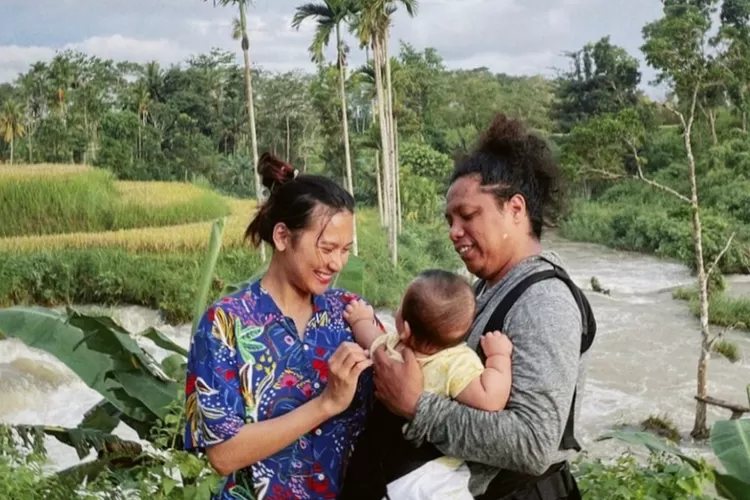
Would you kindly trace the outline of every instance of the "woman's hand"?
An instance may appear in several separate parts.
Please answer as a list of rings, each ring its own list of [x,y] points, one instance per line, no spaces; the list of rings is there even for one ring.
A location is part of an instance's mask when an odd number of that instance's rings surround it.
[[[376,395],[392,413],[411,419],[415,416],[419,398],[424,390],[423,376],[414,354],[410,349],[404,348],[401,353],[404,359],[403,363],[389,358],[384,347],[378,349],[374,354]]]
[[[328,361],[329,371],[327,385],[320,397],[324,407],[331,416],[341,413],[351,404],[355,394],[359,375],[373,364],[366,352],[357,344],[349,342],[343,342]]]

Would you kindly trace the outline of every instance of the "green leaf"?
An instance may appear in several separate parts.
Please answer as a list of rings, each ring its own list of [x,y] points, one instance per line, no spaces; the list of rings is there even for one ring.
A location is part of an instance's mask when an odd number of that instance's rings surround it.
[[[616,439],[631,444],[645,447],[653,452],[660,452],[669,454],[677,457],[689,464],[696,470],[700,470],[704,468],[698,461],[686,455],[677,447],[666,442],[666,441],[646,432],[634,431],[610,431],[596,440],[601,441],[611,439]]]
[[[120,416],[122,413],[107,400],[102,400],[85,413],[79,427],[91,429],[96,429],[101,431],[110,433],[116,428],[120,421]]]
[[[226,217],[216,220],[212,225],[209,243],[198,286],[196,290],[193,308],[193,315],[192,334],[196,331],[207,302],[208,295],[211,285],[214,269],[220,252],[222,236],[226,221]]]
[[[150,377],[144,376],[142,372],[125,372],[119,371],[114,373],[117,380],[121,383],[123,388],[131,397],[136,398],[144,404],[153,413],[161,419],[165,417],[168,412],[168,406],[176,400],[177,392],[177,385],[173,382],[164,382]]]
[[[181,355],[187,358],[188,354],[188,351],[175,343],[160,331],[152,327],[151,327],[138,335],[147,338],[154,342],[158,347]]]
[[[162,483],[164,494],[168,496],[174,488],[177,483],[174,479],[167,477],[162,478]]]
[[[711,447],[729,475],[747,484],[748,491],[750,491],[750,420],[746,419],[716,421],[711,432]]]
[[[716,488],[717,492],[724,498],[732,500],[750,500],[750,484],[742,481],[736,477],[716,472],[715,474]]]

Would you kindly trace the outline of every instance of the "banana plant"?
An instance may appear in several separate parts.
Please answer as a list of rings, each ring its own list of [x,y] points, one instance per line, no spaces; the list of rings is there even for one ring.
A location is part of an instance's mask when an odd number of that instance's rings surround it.
[[[685,454],[678,448],[669,442],[646,432],[626,431],[613,431],[602,436],[599,440],[616,439],[634,445],[646,447],[650,452],[663,453],[677,457],[697,471],[703,470],[708,467],[714,478],[717,493],[723,498],[731,500],[750,500],[750,419],[718,420],[712,427],[710,440],[711,448],[725,471],[720,471]]]

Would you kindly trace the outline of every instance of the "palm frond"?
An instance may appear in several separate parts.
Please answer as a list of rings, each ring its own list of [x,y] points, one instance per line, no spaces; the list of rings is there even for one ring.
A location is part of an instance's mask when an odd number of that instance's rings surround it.
[[[326,18],[333,21],[335,14],[327,2],[325,3],[309,3],[298,6],[292,20],[292,27],[298,30],[302,22],[309,18],[318,18],[319,23]]]

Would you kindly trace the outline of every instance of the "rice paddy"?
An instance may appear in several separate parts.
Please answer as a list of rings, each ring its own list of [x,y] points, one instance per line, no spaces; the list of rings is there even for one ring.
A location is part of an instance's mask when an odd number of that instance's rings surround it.
[[[212,191],[193,184],[181,182],[118,182],[110,172],[90,167],[55,165],[0,167],[0,237],[22,237],[54,234],[59,235],[124,230],[144,227],[169,226],[207,221],[230,213],[230,204],[227,199]]]

